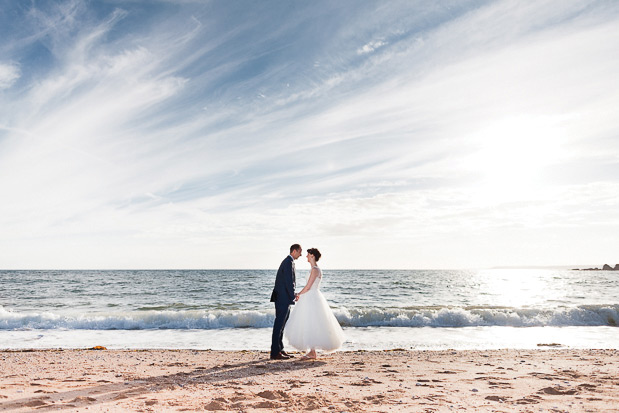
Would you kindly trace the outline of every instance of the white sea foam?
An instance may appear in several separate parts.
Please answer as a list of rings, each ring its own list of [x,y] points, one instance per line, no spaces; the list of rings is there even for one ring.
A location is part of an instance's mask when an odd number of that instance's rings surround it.
[[[613,305],[601,306],[593,305],[568,308],[546,309],[516,308],[492,308],[484,307],[470,308],[456,307],[434,308],[423,308],[402,310],[396,309],[374,309],[336,310],[336,315],[341,324],[356,327],[379,326],[406,327],[469,327],[492,326],[528,327],[551,326],[617,326],[619,322],[619,305]]]
[[[459,307],[425,307],[402,309],[395,308],[387,309],[374,308],[358,309],[350,309],[342,308],[334,310],[336,317],[343,326],[348,327],[471,327],[506,326],[514,327],[571,326],[611,326],[615,327],[619,325],[619,305],[591,305],[566,308],[545,309],[523,308]],[[35,312],[23,313],[6,310],[0,306],[0,330],[51,329],[90,330],[202,329],[206,330],[228,328],[263,328],[272,326],[274,315],[272,311],[260,310],[218,310],[214,311],[200,310],[177,311],[163,310],[77,314],[64,314],[48,312]]]

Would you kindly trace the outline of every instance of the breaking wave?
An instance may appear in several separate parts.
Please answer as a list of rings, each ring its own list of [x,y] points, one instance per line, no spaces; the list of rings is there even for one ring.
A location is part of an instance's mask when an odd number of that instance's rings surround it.
[[[397,308],[333,309],[336,316],[343,327],[379,327],[383,326],[400,327],[440,327],[447,328],[486,326],[534,327],[543,326],[611,326],[615,327],[619,325],[619,305],[585,305],[576,307],[548,309],[489,307],[422,307],[402,309]],[[179,311],[159,310],[66,315],[49,312],[33,313],[21,313],[7,310],[0,306],[0,330],[55,329],[82,330],[133,330],[156,329],[212,329],[235,328],[266,328],[272,326],[274,319],[273,311],[249,310],[183,310]]]

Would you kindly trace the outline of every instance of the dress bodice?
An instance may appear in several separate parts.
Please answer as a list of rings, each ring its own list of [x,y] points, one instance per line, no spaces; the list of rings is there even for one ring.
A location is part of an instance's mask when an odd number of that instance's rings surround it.
[[[322,279],[322,271],[318,266],[314,266],[313,269],[317,269],[318,271],[318,275],[314,281],[314,282],[311,287],[310,290],[319,289]]]

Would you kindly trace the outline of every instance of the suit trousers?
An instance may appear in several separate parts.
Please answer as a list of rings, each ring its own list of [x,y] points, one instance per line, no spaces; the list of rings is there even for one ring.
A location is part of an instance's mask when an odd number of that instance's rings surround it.
[[[282,351],[284,347],[283,342],[283,338],[284,328],[289,316],[290,312],[290,304],[284,303],[285,304],[275,302],[275,319],[273,328],[272,337],[271,356],[276,356]]]

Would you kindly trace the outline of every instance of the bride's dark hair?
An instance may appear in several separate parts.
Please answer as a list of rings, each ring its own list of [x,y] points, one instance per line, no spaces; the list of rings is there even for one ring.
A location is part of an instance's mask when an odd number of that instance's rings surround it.
[[[321,254],[318,249],[314,248],[309,248],[307,251],[308,253],[313,255],[315,258],[316,262],[318,262],[321,256]]]

